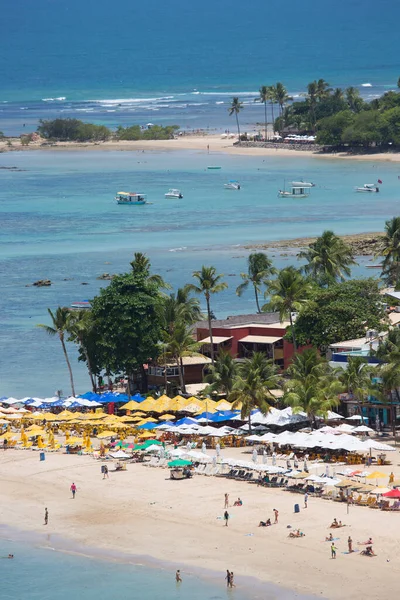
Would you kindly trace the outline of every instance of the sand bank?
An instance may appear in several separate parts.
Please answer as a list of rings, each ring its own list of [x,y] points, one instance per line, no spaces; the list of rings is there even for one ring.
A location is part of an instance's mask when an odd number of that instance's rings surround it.
[[[218,133],[209,135],[192,135],[182,136],[172,140],[124,141],[114,141],[87,143],[67,142],[58,142],[46,145],[35,142],[23,147],[18,138],[12,139],[12,147],[8,146],[7,141],[0,140],[0,152],[17,151],[31,151],[35,150],[52,151],[62,150],[75,151],[89,150],[94,151],[119,151],[160,152],[178,150],[196,151],[210,154],[210,162],[212,165],[212,154],[220,153],[242,156],[250,156],[269,157],[273,156],[286,157],[311,157],[324,160],[338,160],[336,159],[400,162],[400,153],[386,153],[350,155],[345,153],[328,154],[304,150],[297,150],[289,148],[273,148],[234,146],[232,140],[222,139]]]
[[[279,490],[261,488],[242,482],[199,476],[183,481],[171,481],[167,470],[146,467],[140,464],[129,465],[126,472],[110,473],[110,478],[103,481],[99,463],[90,457],[48,453],[45,462],[39,462],[38,452],[9,450],[0,454],[0,469],[2,500],[0,507],[0,523],[25,530],[46,533],[50,541],[52,535],[68,538],[80,544],[168,561],[182,570],[200,567],[223,574],[228,567],[236,573],[236,586],[241,587],[241,576],[251,576],[293,589],[300,593],[315,594],[328,598],[381,599],[396,590],[400,569],[398,530],[398,515],[360,507],[350,507],[350,514],[346,514],[346,505],[310,498],[308,508],[297,514],[293,512],[293,503],[302,503],[302,497]],[[374,539],[374,548],[378,556],[372,559],[362,557],[359,552],[346,555],[348,534],[352,536],[355,547],[371,535]],[[348,525],[337,533],[338,558],[330,559],[329,543],[324,541],[329,532],[328,526],[335,516]],[[242,507],[230,507],[230,527],[224,527],[222,519],[224,492],[229,492],[231,502],[240,495],[244,503]],[[259,521],[271,517],[273,508],[280,510],[279,524],[268,528],[258,528]],[[300,539],[289,539],[287,525],[301,528],[307,536]],[[225,455],[246,458],[239,449],[228,449]],[[72,500],[69,489],[73,480],[78,488],[76,499]],[[49,526],[42,525],[45,506],[49,508]],[[395,475],[399,458],[397,451],[393,459]],[[323,464],[316,472],[325,470]]]

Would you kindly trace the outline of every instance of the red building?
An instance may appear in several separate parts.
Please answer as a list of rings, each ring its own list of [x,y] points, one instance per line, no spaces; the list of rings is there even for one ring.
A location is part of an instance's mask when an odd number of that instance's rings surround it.
[[[235,358],[241,359],[249,357],[256,351],[265,353],[268,358],[273,360],[282,370],[287,368],[294,353],[293,344],[284,339],[289,322],[280,323],[278,313],[264,313],[260,314],[238,315],[229,317],[224,320],[212,320],[212,327],[214,352],[221,348],[230,353]],[[202,345],[200,352],[206,356],[211,356],[211,347],[207,320],[196,323],[196,338]]]

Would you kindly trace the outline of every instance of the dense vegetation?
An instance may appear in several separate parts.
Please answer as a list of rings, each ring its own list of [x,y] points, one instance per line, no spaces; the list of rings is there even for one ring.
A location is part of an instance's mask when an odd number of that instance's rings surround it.
[[[313,423],[317,416],[323,416],[338,404],[338,394],[342,391],[350,392],[361,406],[368,395],[386,399],[399,396],[400,380],[400,333],[393,330],[377,351],[382,363],[374,377],[364,357],[350,358],[348,370],[332,370],[324,356],[327,347],[334,342],[365,336],[368,328],[380,332],[389,329],[378,281],[373,279],[350,279],[354,260],[349,247],[329,230],[298,255],[306,263],[299,270],[292,266],[277,271],[264,253],[250,254],[248,261],[248,271],[241,274],[242,282],[236,290],[240,296],[248,286],[253,289],[256,310],[274,310],[292,323],[286,336],[293,342],[295,353],[290,367],[282,374],[273,362],[257,352],[244,361],[236,362],[232,356],[221,351],[214,357],[205,381],[208,385],[206,392],[211,395],[223,394],[241,409],[243,418],[248,418],[251,428],[251,410],[256,407],[265,412],[277,402],[273,390],[283,388],[283,403],[298,411],[305,411]],[[54,312],[49,310],[51,325],[41,325],[49,335],[58,337],[69,370],[72,394],[75,392],[72,369],[68,356],[67,341],[78,345],[80,359],[86,363],[93,389],[96,389],[96,377],[103,375],[128,377],[130,391],[136,389],[147,390],[146,363],[155,362],[159,365],[176,365],[179,374],[178,381],[169,382],[166,373],[163,388],[164,393],[185,393],[184,357],[196,355],[201,349],[193,336],[192,327],[202,316],[198,297],[204,297],[212,340],[212,297],[226,289],[226,283],[214,266],[204,266],[193,274],[193,281],[174,293],[167,293],[169,286],[160,275],[151,273],[151,264],[145,255],[136,253],[129,272],[114,277],[107,288],[101,290],[93,300],[91,311],[72,311],[60,307]],[[382,276],[398,286],[400,273],[400,217],[395,217],[386,223],[386,233],[382,239],[381,254],[384,258]],[[260,308],[259,297],[263,294],[267,302]]]
[[[92,141],[105,141],[111,138],[123,140],[155,140],[160,139],[164,140],[173,138],[174,132],[178,130],[180,126],[174,125],[165,127],[156,125],[143,129],[138,125],[134,125],[126,128],[119,126],[116,132],[112,131],[104,125],[97,125],[89,123],[85,123],[77,119],[55,119],[53,120],[41,120],[37,131],[44,139],[59,141],[75,141],[79,142]]]
[[[256,101],[264,105],[265,138],[268,138],[267,105],[271,108],[274,131],[283,132],[291,131],[303,134],[315,134],[317,144],[336,147],[346,146],[367,148],[372,146],[389,147],[400,146],[400,92],[388,91],[381,97],[368,102],[362,99],[358,89],[354,87],[332,89],[323,78],[309,83],[303,100],[295,101],[289,96],[285,87],[281,82],[271,86],[261,86]],[[235,115],[238,132],[240,137],[239,114],[244,106],[236,96],[228,109],[230,115]],[[275,119],[275,109],[279,113]]]

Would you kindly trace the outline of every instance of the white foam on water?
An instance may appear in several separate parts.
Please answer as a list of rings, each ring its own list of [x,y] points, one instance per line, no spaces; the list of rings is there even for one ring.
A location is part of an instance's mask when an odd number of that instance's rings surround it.
[[[364,83],[360,85],[362,86],[360,87],[373,87],[371,83]]]

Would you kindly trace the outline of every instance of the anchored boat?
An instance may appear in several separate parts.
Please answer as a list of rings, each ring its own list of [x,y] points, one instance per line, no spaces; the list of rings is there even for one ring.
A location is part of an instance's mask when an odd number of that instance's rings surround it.
[[[284,190],[279,190],[278,197],[285,198],[296,198],[294,199],[303,198],[307,198],[310,193],[310,186],[304,186],[304,184],[299,185],[295,185],[292,183],[288,192],[285,188]]]
[[[140,193],[122,192],[118,192],[115,199],[118,205],[143,205],[147,203],[147,195]]]
[[[358,192],[369,192],[376,193],[380,191],[380,190],[377,184],[365,184],[361,187],[355,187],[355,191]]]
[[[227,189],[236,190],[240,190],[241,188],[240,184],[239,182],[235,180],[232,180],[225,184],[224,183],[224,188]]]
[[[183,197],[183,195],[179,189],[169,189],[169,191],[165,194],[165,198],[176,199],[182,199]]]

